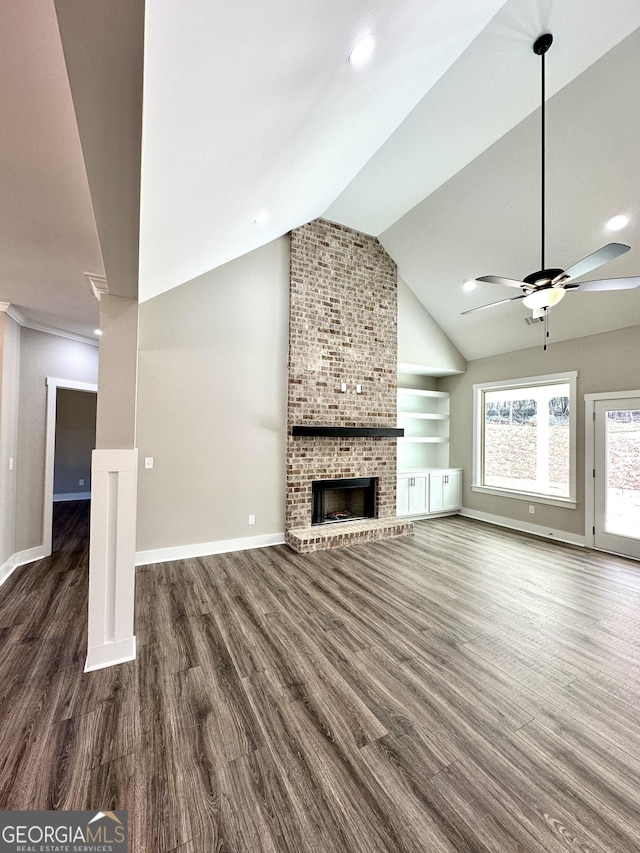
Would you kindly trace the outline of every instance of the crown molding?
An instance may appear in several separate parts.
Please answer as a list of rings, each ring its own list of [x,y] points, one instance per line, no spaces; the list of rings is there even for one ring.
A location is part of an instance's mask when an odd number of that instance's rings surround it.
[[[98,347],[99,343],[96,339],[53,327],[46,324],[35,322],[28,319],[13,305],[7,302],[0,302],[0,312],[5,313],[15,321],[19,326],[48,334],[54,335],[92,346]]]
[[[106,276],[87,272],[82,273],[86,278],[93,296],[99,301],[101,300],[101,296],[105,294],[109,294],[108,282],[107,281]]]
[[[57,336],[92,346],[98,347],[99,343],[97,339],[92,338],[43,324],[25,320],[21,325],[26,328]]]
[[[11,303],[7,302],[0,302],[0,311],[5,313],[21,326],[25,325],[25,318],[23,314],[18,310],[16,306]]]

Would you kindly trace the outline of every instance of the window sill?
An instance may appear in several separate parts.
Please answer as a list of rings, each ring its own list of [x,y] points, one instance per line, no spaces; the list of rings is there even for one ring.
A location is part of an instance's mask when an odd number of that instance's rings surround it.
[[[519,491],[476,485],[471,486],[472,491],[497,496],[555,506],[573,510],[577,509],[577,501],[570,498],[553,497],[536,493]]]

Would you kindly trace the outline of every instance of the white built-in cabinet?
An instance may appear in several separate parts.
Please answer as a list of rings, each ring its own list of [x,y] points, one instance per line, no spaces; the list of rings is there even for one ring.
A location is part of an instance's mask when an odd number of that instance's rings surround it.
[[[432,471],[429,475],[429,513],[457,511],[461,508],[461,488],[462,474],[461,469],[444,469],[446,470]]]
[[[461,469],[434,469],[430,470],[417,470],[410,472],[397,472],[397,516],[425,516],[436,514],[455,513],[461,509],[461,495],[462,473]]]
[[[445,392],[401,385],[401,379],[398,386],[398,426],[404,428],[404,437],[398,439],[397,516],[424,516],[457,512],[461,507],[462,470],[449,467],[449,394]]]
[[[428,488],[429,474],[398,474],[397,483],[397,515],[401,516],[417,514],[423,514],[428,512]]]

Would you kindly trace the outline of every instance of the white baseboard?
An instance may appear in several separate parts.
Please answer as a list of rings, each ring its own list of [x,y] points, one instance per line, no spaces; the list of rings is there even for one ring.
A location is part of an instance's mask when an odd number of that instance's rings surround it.
[[[136,552],[135,565],[141,566],[155,563],[186,559],[271,546],[285,543],[284,533],[277,533],[237,539],[224,540]]]
[[[81,493],[69,493],[53,494],[53,502],[62,502],[80,500],[91,500],[91,492],[85,492]]]
[[[569,532],[495,515],[463,507],[460,511],[459,515],[514,530],[583,547],[585,546],[585,539],[584,535],[573,534]]]
[[[88,649],[84,672],[89,672],[135,660],[136,656],[136,636],[110,643],[106,643],[99,646]]]
[[[9,578],[16,568],[31,562],[41,559],[47,555],[43,546],[39,546],[34,548],[15,553],[8,558],[0,567],[0,586]]]

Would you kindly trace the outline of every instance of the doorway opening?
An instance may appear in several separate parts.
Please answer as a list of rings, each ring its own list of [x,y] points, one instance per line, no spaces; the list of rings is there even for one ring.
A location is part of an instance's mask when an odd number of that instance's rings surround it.
[[[640,559],[640,431],[640,392],[617,392],[619,393],[586,395],[586,446],[587,452],[586,491],[586,544],[597,549]]]
[[[58,387],[56,399],[56,412],[54,464],[52,542],[52,553],[62,550],[69,539],[66,533],[76,529],[88,529],[91,494],[91,470],[92,452],[95,447],[97,394],[83,391]]]
[[[56,378],[47,377],[47,415],[43,520],[43,536],[44,556],[49,556],[54,548],[58,550],[64,540],[64,530],[70,524],[77,525],[86,523],[88,528],[91,491],[91,455],[95,445],[97,385]]]

